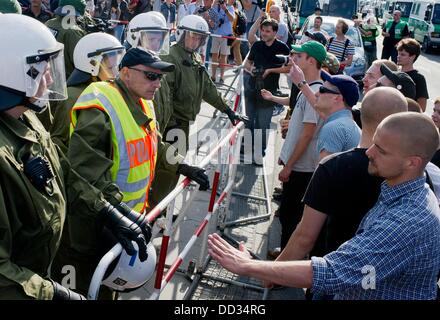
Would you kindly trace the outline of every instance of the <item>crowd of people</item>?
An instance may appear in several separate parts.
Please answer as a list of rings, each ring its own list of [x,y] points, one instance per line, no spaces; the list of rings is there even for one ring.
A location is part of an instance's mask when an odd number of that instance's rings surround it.
[[[253,165],[261,165],[268,145],[267,134],[277,105],[288,106],[289,110],[281,123],[283,143],[278,159],[280,187],[276,196],[281,200],[278,214],[282,230],[276,261],[254,261],[243,245],[237,250],[215,233],[207,241],[210,255],[231,272],[264,280],[266,286],[279,285],[309,289],[312,299],[436,299],[440,269],[440,98],[436,99],[432,119],[423,113],[429,97],[425,78],[413,66],[420,54],[420,43],[410,38],[399,12],[383,26],[384,47],[381,60],[377,59],[376,39],[380,32],[373,16],[354,23],[362,34],[368,65],[362,87],[343,70],[353,62],[354,47],[347,35],[348,23],[338,19],[334,35],[328,35],[321,27],[320,7],[311,17],[311,28],[293,45],[294,38],[283,21],[280,7],[270,1],[265,5],[247,0],[184,1],[177,5],[171,1],[123,0],[7,1],[0,3],[0,43],[9,47],[3,51],[4,67],[0,76],[0,217],[0,299],[85,299],[93,272],[102,255],[118,241],[131,262],[143,265],[151,254],[151,225],[142,218],[174,188],[182,175],[198,183],[200,190],[209,190],[210,184],[204,169],[186,163],[190,124],[197,119],[203,100],[226,115],[233,126],[241,120],[254,138],[250,146],[242,146],[242,153],[247,154],[250,147]],[[245,115],[232,110],[216,87],[223,84],[229,58],[243,68]],[[115,299],[119,290],[143,285],[147,279],[135,284],[118,278],[101,287],[100,299]],[[61,285],[66,264],[76,269],[76,282],[72,288]],[[280,74],[285,74],[292,84],[289,95],[279,90]]]

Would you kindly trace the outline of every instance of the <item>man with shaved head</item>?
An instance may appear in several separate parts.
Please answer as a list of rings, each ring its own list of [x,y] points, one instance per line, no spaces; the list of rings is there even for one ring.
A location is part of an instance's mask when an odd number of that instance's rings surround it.
[[[437,295],[437,274],[440,268],[440,211],[437,199],[426,183],[424,170],[439,144],[439,136],[433,121],[425,115],[411,112],[400,112],[388,116],[379,124],[373,137],[373,145],[365,152],[369,160],[367,172],[384,178],[378,201],[363,219],[353,238],[345,242],[336,250],[322,257],[312,257],[310,261],[258,261],[251,259],[243,245],[239,251],[215,234],[208,237],[209,254],[228,270],[240,275],[250,276],[266,281],[271,281],[291,287],[311,288],[315,294],[335,294],[334,299],[351,300],[434,300]],[[373,123],[378,121],[373,116],[368,118]],[[376,93],[374,89],[368,95]]]
[[[368,159],[365,153],[372,143],[372,139],[377,126],[387,116],[394,113],[407,111],[407,103],[403,95],[393,88],[377,88],[367,94],[362,102],[362,120],[365,124],[362,129],[360,142],[358,147],[342,153],[337,153],[323,159],[315,171],[304,197],[305,207],[301,221],[291,237],[286,247],[277,260],[295,260],[302,259],[309,253],[320,256],[324,255],[336,249],[343,243],[353,237],[363,217],[375,204],[380,192],[380,185],[384,179],[368,175]]]

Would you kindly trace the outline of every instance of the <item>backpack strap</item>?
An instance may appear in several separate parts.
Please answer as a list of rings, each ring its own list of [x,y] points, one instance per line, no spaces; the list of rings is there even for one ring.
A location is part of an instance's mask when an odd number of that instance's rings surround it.
[[[344,61],[345,56],[346,52],[348,46],[350,41],[349,38],[347,38],[344,45],[344,48],[341,61]]]

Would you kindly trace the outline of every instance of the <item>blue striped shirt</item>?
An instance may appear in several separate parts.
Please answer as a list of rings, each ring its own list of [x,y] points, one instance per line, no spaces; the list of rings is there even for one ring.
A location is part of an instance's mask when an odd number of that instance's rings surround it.
[[[378,299],[382,300],[395,299],[403,300],[424,299],[435,299],[437,294],[437,275],[440,269],[440,211],[437,199],[426,183],[425,176],[391,187],[385,181],[381,187],[381,193],[376,204],[363,219],[354,237],[343,244],[335,251],[323,257],[312,257],[313,277],[312,291],[319,293],[336,294],[335,299],[360,299],[365,300]]]
[[[337,38],[333,38],[333,39],[327,46],[327,51],[334,54],[340,62],[344,61],[349,55],[354,55],[355,53],[355,49],[351,41],[349,39],[348,44],[345,52],[345,56],[343,56],[344,52],[345,44],[346,40],[341,41],[336,39]]]
[[[359,143],[360,139],[360,129],[354,121],[350,110],[342,109],[330,115],[326,120],[318,135],[317,148],[319,153],[324,150],[330,153],[334,153],[346,151],[356,147]]]

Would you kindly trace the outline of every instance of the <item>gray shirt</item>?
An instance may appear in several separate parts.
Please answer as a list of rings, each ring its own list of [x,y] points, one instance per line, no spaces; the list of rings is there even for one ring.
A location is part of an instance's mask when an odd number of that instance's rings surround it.
[[[323,122],[320,118],[318,114],[304,96],[301,92],[298,96],[292,116],[289,122],[289,126],[286,138],[281,150],[280,157],[281,161],[286,165],[294,150],[297,143],[304,128],[305,123],[317,124],[317,129],[307,148],[303,154],[293,166],[293,171],[304,172],[313,172],[318,164],[319,156],[316,151],[317,145],[317,140],[319,129],[322,125]],[[311,87],[312,92],[316,92],[322,84],[322,82],[315,82]]]
[[[276,37],[281,41],[285,43],[287,43],[288,37],[288,29],[287,25],[283,22],[280,22],[278,25],[278,29]]]

